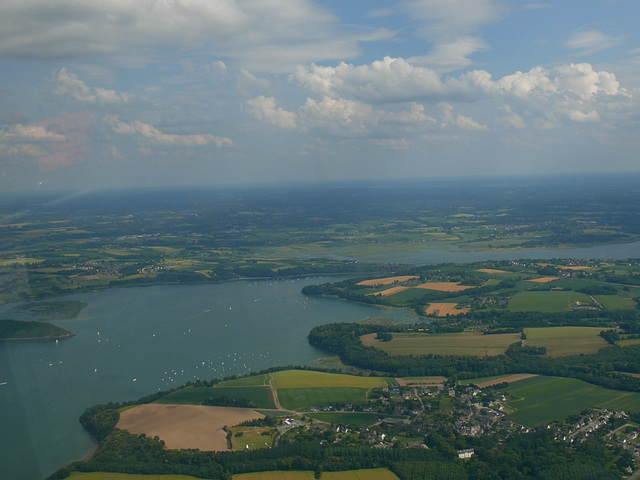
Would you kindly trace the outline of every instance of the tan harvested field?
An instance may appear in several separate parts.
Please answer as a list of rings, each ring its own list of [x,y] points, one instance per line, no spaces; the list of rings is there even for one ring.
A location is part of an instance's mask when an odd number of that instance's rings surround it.
[[[512,375],[484,382],[478,384],[478,387],[483,388],[499,384],[504,382],[511,383],[537,376],[538,375],[532,374],[515,374]]]
[[[479,272],[491,274],[501,274],[510,273],[510,272],[502,270],[494,269],[478,269],[477,271]]]
[[[585,266],[558,266],[558,268],[565,270],[572,270],[576,271],[585,270],[591,269],[593,267]]]
[[[416,286],[416,288],[428,289],[432,290],[448,292],[457,292],[476,287],[468,286],[463,286],[459,285],[459,282],[428,282],[420,285]]]
[[[406,275],[408,276],[401,276],[389,277],[378,279],[367,280],[357,283],[357,285],[364,286],[368,286],[389,285],[398,282],[405,282],[409,280],[419,278],[418,276],[412,276]]]
[[[226,433],[221,428],[225,426],[234,426],[246,420],[256,419],[265,417],[252,409],[225,407],[213,407],[197,405],[175,405],[145,404],[122,412],[117,427],[136,434],[144,433],[148,436],[157,436],[165,442],[167,448],[174,449],[182,449],[195,448],[205,451],[223,451],[228,450],[227,446]]]
[[[392,295],[396,294],[409,289],[409,287],[397,286],[386,290],[370,294],[369,295],[391,296]]]
[[[454,316],[469,312],[471,308],[457,308],[458,303],[431,303],[425,312],[427,315],[434,314],[440,317],[445,317],[446,315],[450,315]]]
[[[548,283],[553,281],[558,280],[558,277],[553,277],[549,276],[551,277],[542,277],[528,280],[528,281],[536,283]]]

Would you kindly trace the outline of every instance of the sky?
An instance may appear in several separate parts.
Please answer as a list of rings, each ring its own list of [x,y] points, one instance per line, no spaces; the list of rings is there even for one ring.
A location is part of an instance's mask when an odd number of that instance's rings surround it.
[[[572,0],[533,2],[510,0],[322,0],[0,0],[0,192],[37,190],[230,184],[561,173],[640,172],[640,0]]]

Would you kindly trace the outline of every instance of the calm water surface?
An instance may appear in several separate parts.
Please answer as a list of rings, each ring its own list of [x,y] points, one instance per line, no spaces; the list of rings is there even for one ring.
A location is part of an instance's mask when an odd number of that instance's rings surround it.
[[[308,345],[306,337],[312,327],[324,323],[354,321],[374,315],[408,319],[407,312],[386,310],[337,300],[308,298],[299,292],[307,284],[339,280],[338,276],[284,281],[238,282],[216,285],[143,287],[117,289],[65,297],[71,300],[81,300],[89,304],[76,320],[55,323],[76,333],[76,337],[59,341],[0,342],[0,479],[29,480],[44,478],[63,465],[83,457],[93,450],[94,444],[79,424],[78,417],[87,406],[110,401],[132,400],[156,391],[168,389],[197,378],[209,379],[250,372],[277,365],[311,364],[324,353]],[[8,305],[0,309],[0,318],[13,307]]]

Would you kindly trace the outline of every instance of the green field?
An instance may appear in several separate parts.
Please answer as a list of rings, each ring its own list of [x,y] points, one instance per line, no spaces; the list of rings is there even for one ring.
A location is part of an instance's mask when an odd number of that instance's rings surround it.
[[[233,450],[243,451],[248,450],[252,450],[272,447],[274,438],[273,434],[262,435],[263,431],[269,433],[269,427],[232,427],[232,442]],[[240,437],[237,433],[241,433]]]
[[[275,408],[270,387],[264,386],[261,387],[189,387],[179,390],[159,399],[154,403],[167,404],[185,404],[196,405],[201,404],[206,399],[210,397],[221,397],[223,396],[234,399],[241,399],[254,402],[257,408],[264,408],[268,409]]]
[[[292,410],[306,408],[314,406],[317,407],[339,403],[361,403],[366,401],[366,396],[369,388],[340,387],[338,388],[325,387],[323,388],[291,388],[278,390],[278,396],[280,403],[284,408]]]
[[[386,381],[382,378],[376,377],[367,377],[302,370],[287,370],[276,372],[272,374],[274,387],[277,388],[279,395],[283,389],[325,388],[323,387],[338,388],[344,387],[349,388],[363,388],[367,389],[387,385]]]
[[[381,468],[377,469],[370,469],[356,470],[337,472],[322,472],[322,480],[398,480],[397,476],[387,469]],[[314,472],[278,471],[272,472],[262,472],[234,475],[233,480],[314,480]]]
[[[377,343],[375,346],[392,355],[424,355],[428,354],[449,355],[465,355],[488,356],[498,355],[504,353],[508,346],[520,340],[520,334],[507,334],[485,335],[479,332],[464,332],[448,334],[405,333],[394,333],[391,341]]]
[[[229,380],[224,381],[217,384],[217,387],[237,387],[260,386],[264,386],[268,385],[268,380],[267,375],[263,374],[259,375],[250,376]]]
[[[358,427],[364,426],[370,424],[382,416],[377,413],[347,412],[320,412],[307,414],[311,418],[324,422],[332,424],[340,424]]]
[[[602,304],[604,308],[609,309],[633,309],[637,308],[637,304],[632,298],[621,297],[617,295],[596,295],[595,299]]]
[[[554,312],[566,310],[582,306],[591,306],[594,304],[586,294],[570,291],[525,291],[517,294],[512,297],[509,303],[509,310],[516,312],[531,311],[550,312]]]
[[[599,327],[548,327],[544,328],[528,328],[524,329],[527,339],[524,345],[531,346],[546,347],[548,356],[556,357],[583,354],[595,354],[600,349],[609,345],[599,334],[603,329]]]
[[[72,472],[68,478],[75,480],[197,480],[196,477],[181,475],[150,475],[130,474],[114,473],[96,472],[88,473]]]
[[[507,407],[516,410],[507,417],[518,423],[531,426],[537,426],[554,421],[561,421],[571,414],[577,414],[586,409],[596,407],[605,407],[612,410],[635,411],[640,411],[640,393],[626,392],[607,389],[589,384],[575,379],[539,376],[523,380],[512,384],[505,391],[518,398],[507,400]]]

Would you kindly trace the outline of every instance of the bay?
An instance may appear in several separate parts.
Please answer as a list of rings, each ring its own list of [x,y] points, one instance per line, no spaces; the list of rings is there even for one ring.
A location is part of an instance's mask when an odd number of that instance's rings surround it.
[[[66,464],[90,454],[96,446],[77,421],[85,407],[99,403],[133,400],[159,390],[166,390],[197,378],[208,379],[247,373],[278,365],[311,365],[324,353],[308,345],[306,337],[313,326],[333,322],[349,322],[376,315],[408,320],[407,312],[354,304],[338,300],[305,297],[300,291],[306,284],[333,281],[343,277],[318,277],[294,280],[234,282],[220,285],[166,286],[124,288],[63,297],[68,300],[80,300],[88,304],[76,320],[54,322],[59,326],[75,332],[78,336],[58,341],[0,342],[0,479],[27,480],[44,478]],[[0,318],[15,306],[7,305],[0,308]]]

